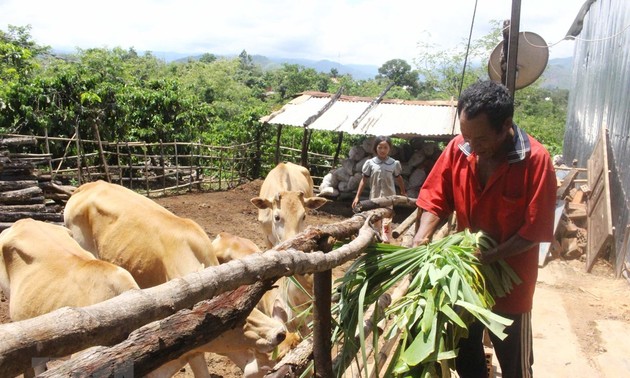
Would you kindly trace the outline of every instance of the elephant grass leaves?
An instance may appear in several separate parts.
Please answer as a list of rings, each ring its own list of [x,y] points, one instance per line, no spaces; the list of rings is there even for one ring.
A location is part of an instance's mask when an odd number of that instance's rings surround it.
[[[503,296],[511,290],[513,285],[521,282],[519,278],[503,260],[483,266],[474,255],[475,250],[492,248],[496,243],[483,233],[472,233],[466,230],[425,245],[412,248],[406,248],[385,244],[374,244],[353,264],[339,281],[338,323],[333,336],[343,345],[340,362],[336,366],[338,376],[342,375],[342,370],[359,350],[365,366],[367,366],[367,342],[363,326],[366,309],[408,276],[412,280],[406,293],[386,309],[384,315],[391,320],[391,326],[384,331],[385,339],[400,337],[394,356],[388,364],[385,376],[408,377],[449,377],[457,351],[456,347],[460,338],[467,336],[467,326],[476,318],[498,337],[505,337],[504,328],[512,322],[491,312],[495,297]],[[370,340],[376,354],[378,350],[378,330],[374,324],[373,336]]]

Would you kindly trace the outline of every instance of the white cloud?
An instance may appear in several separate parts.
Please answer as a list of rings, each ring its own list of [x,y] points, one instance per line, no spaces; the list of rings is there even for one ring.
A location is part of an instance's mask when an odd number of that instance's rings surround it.
[[[412,62],[418,53],[417,43],[423,41],[450,49],[469,37],[474,1],[456,0],[421,1],[417,0],[323,0],[319,1],[271,0],[266,1],[248,0],[211,1],[195,0],[113,0],[106,2],[67,0],[5,0],[0,3],[0,28],[5,30],[9,24],[19,26],[32,25],[31,35],[37,43],[65,49],[100,47],[118,47],[143,50],[191,53],[237,54],[244,50],[251,54],[291,58],[326,59],[345,63],[380,65],[390,59],[400,58]],[[574,0],[522,0],[520,30],[537,32],[549,43],[561,41],[583,2]],[[507,0],[479,0],[472,38],[478,38],[490,32],[490,21],[510,18],[511,2]],[[574,42],[564,41],[550,48],[551,58],[571,56]]]

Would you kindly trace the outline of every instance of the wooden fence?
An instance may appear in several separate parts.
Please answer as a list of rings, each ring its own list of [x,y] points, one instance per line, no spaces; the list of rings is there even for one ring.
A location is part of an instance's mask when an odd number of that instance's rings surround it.
[[[248,179],[255,179],[264,174],[275,165],[275,157],[282,161],[300,162],[300,150],[292,147],[276,146],[277,151],[275,156],[265,156],[259,151],[269,151],[275,148],[269,145],[258,150],[256,142],[227,146],[216,146],[195,142],[183,142],[179,141],[155,143],[135,142],[112,142],[60,137],[40,136],[29,136],[14,134],[0,134],[0,140],[13,140],[20,139],[24,141],[18,148],[13,142],[9,155],[11,159],[30,162],[40,171],[46,172],[55,180],[67,185],[77,186],[83,183],[100,179],[116,183],[150,196],[182,191],[201,190],[226,190],[237,186]],[[317,186],[324,175],[333,168],[333,156],[309,152],[309,163],[313,178]]]

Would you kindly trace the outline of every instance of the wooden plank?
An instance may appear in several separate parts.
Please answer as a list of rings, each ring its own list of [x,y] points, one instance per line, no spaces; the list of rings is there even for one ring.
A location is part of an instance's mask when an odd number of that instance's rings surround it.
[[[566,203],[563,199],[556,199],[556,205],[554,217],[554,236],[555,234],[559,223],[565,207]],[[539,250],[539,267],[543,267],[545,263],[549,253],[550,248],[552,244],[548,242],[540,243]]]
[[[613,231],[611,211],[608,160],[608,138],[607,129],[602,127],[599,137],[592,154],[588,161],[588,184],[592,191],[591,195],[587,203],[587,230],[586,271],[590,272],[597,257],[613,244]]]
[[[628,260],[627,260],[630,256],[630,223],[626,227],[624,234],[624,238],[622,243],[622,247],[620,253],[623,258],[616,260],[622,260],[620,269],[617,269],[618,273],[616,273],[616,277],[619,278],[622,276],[623,271],[628,270]]]

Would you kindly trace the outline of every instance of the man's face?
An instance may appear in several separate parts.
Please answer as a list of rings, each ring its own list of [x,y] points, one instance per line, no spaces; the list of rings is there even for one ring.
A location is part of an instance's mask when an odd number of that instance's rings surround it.
[[[473,118],[468,118],[465,111],[460,114],[460,129],[465,141],[469,143],[472,149],[480,159],[490,159],[496,156],[497,152],[501,152],[505,141],[508,136],[512,121],[511,118],[507,119],[502,128],[498,133],[491,125],[486,114],[484,113],[478,115]]]

